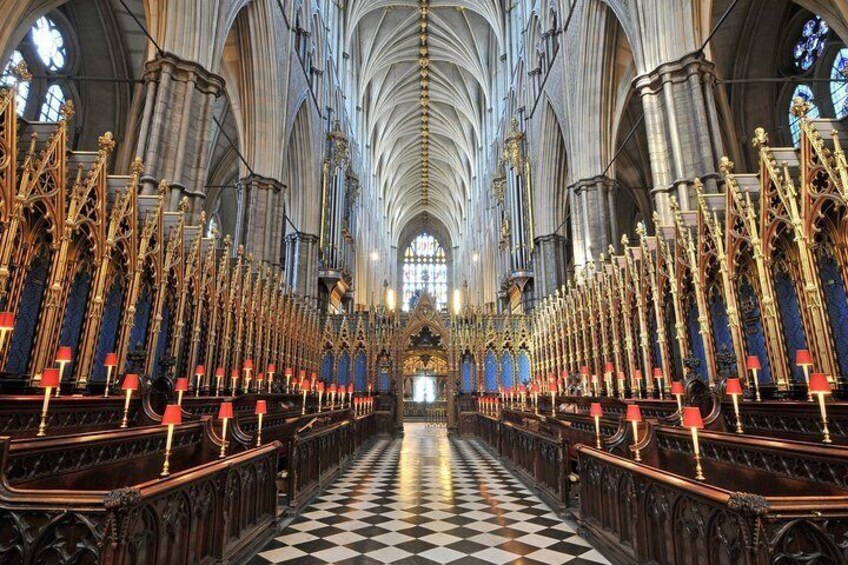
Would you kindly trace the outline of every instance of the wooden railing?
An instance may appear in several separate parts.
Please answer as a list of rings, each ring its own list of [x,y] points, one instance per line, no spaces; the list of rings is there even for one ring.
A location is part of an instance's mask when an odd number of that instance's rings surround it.
[[[501,455],[511,470],[537,489],[546,501],[552,504],[557,511],[562,511],[567,507],[569,494],[566,472],[567,465],[564,460],[568,454],[560,440],[515,426],[509,423],[504,423],[501,435]]]

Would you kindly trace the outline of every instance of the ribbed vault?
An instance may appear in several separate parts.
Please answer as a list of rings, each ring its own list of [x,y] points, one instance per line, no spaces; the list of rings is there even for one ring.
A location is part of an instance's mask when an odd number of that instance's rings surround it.
[[[488,143],[483,120],[492,105],[494,67],[498,53],[503,53],[500,7],[494,0],[431,0],[428,14],[429,78],[429,198],[422,199],[421,181],[422,163],[420,83],[419,68],[420,26],[419,3],[415,1],[354,0],[350,3],[346,42],[361,63],[354,78],[358,96],[357,105],[364,114],[362,137],[370,154],[376,188],[382,198],[389,231],[396,239],[409,221],[425,211],[448,228],[452,241],[458,242],[460,228],[483,149]]]

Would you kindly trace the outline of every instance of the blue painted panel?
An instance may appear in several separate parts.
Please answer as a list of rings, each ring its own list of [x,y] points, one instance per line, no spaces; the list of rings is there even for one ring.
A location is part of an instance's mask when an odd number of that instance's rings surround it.
[[[321,371],[320,376],[321,380],[327,384],[331,384],[333,381],[333,371],[334,359],[332,351],[326,350],[322,359]]]
[[[498,388],[497,375],[497,359],[495,355],[492,351],[487,351],[484,361],[484,384],[486,392],[497,392]]]
[[[527,385],[531,379],[531,366],[529,354],[526,350],[520,350],[517,361],[518,361],[518,378],[520,383]]]
[[[148,285],[144,285],[139,296],[134,317],[134,324],[130,336],[129,353],[140,347],[145,346],[152,307],[152,301],[151,290]]]
[[[796,350],[807,348],[807,344],[797,296],[794,285],[788,274],[779,271],[774,278],[776,301],[779,308],[788,358],[794,360]],[[803,380],[803,375],[799,373],[795,376],[797,380]]]
[[[116,278],[111,287],[106,297],[98,342],[96,349],[93,371],[92,380],[96,381],[105,382],[106,370],[103,365],[107,353],[115,351],[118,335],[124,297],[124,291],[120,280]],[[123,368],[119,368],[118,372],[123,372]]]
[[[389,374],[385,370],[381,370],[378,380],[378,390],[385,393],[390,392],[391,388]]]
[[[467,393],[473,393],[476,389],[475,384],[474,365],[472,357],[468,354],[463,356],[461,371],[462,369],[462,392]]]
[[[49,275],[50,261],[48,256],[41,256],[33,260],[24,280],[18,312],[16,316],[14,333],[12,333],[9,356],[6,368],[7,372],[18,374],[26,373],[34,340],[36,327],[38,320]]]
[[[771,378],[767,347],[764,335],[758,298],[751,284],[747,279],[743,279],[738,290],[739,305],[746,305],[740,308],[748,355],[756,355],[760,360],[762,367],[759,378],[762,383],[769,382]]]
[[[354,386],[356,391],[363,391],[367,390],[367,356],[364,350],[360,350],[357,354],[355,360],[355,377]]]
[[[69,292],[63,325],[60,334],[59,345],[66,345],[71,347],[74,354],[71,362],[66,366],[65,375],[73,375],[75,363],[77,359],[76,352],[84,325],[85,315],[91,279],[89,272],[80,272],[75,278]]]
[[[514,363],[512,355],[509,353],[503,353],[501,359],[501,381],[504,387],[507,388],[512,387],[516,385],[514,377]]]
[[[171,319],[171,309],[167,300],[163,306],[162,315],[162,320],[159,334],[157,340],[155,358],[152,371],[154,378],[163,374],[159,363],[166,358],[168,346],[170,341]],[[181,375],[175,375],[176,378]]]
[[[700,326],[698,318],[699,314],[696,299],[692,297],[690,306],[687,313],[687,325],[692,353],[697,360],[701,361],[697,373],[702,380],[706,380],[708,368],[703,342],[699,330]]]
[[[347,386],[350,381],[351,361],[349,352],[343,351],[340,355],[338,365],[338,379],[337,384],[344,386]]]
[[[848,375],[848,302],[845,284],[838,265],[832,256],[827,255],[819,259],[819,265],[823,291],[836,348],[837,359],[841,376]]]
[[[725,349],[732,352],[733,348],[732,339],[728,323],[728,319],[725,305],[718,290],[714,288],[710,302],[710,315],[716,353]]]

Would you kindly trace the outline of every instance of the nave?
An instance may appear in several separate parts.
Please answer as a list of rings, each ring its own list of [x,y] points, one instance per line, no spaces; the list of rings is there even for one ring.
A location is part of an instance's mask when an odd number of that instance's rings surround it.
[[[277,563],[304,565],[332,563],[342,565],[390,563],[414,565],[444,564],[469,565],[483,564],[548,565],[609,563],[588,542],[575,533],[576,525],[572,519],[562,519],[517,479],[475,439],[449,439],[445,429],[421,423],[406,423],[402,438],[380,438],[358,458],[337,482],[323,493],[258,554],[250,565]]]

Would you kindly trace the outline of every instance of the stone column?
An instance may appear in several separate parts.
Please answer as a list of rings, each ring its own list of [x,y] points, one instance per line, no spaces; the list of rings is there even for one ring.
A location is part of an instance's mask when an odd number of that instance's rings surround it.
[[[605,176],[598,176],[578,181],[568,188],[575,196],[573,209],[574,219],[572,223],[574,246],[575,266],[581,266],[598,257],[600,253],[606,253],[609,245],[615,236],[614,228],[615,222],[614,199],[609,196],[615,189],[615,180]]]
[[[210,141],[213,127],[212,114],[215,100],[223,91],[224,79],[193,62],[183,60],[169,53],[163,53],[146,63],[144,75],[145,97],[136,146],[136,155],[142,158],[144,165],[144,175],[141,180],[143,193],[154,194],[160,179],[168,180],[171,191],[168,200],[169,209],[176,209],[183,195],[188,197],[191,211],[199,212],[203,207],[204,190]]]
[[[317,300],[318,247],[318,236],[301,232],[287,234],[286,239],[285,275],[287,288],[293,292],[300,294],[313,300]]]
[[[255,259],[277,265],[280,261],[281,234],[285,231],[284,204],[283,197],[285,186],[278,180],[253,174],[240,180],[243,192],[244,206],[244,216],[241,226],[241,233],[239,241],[243,243],[247,251],[253,253]]]
[[[663,63],[652,72],[635,77],[634,86],[642,98],[653,179],[653,192],[656,209],[663,221],[671,221],[669,198],[673,193],[684,210],[695,207],[693,180],[698,176],[704,182],[707,192],[717,192],[718,159],[724,153],[714,95],[715,76],[713,63],[704,59],[702,55],[689,54],[676,61]]]
[[[537,301],[553,292],[567,281],[568,274],[567,255],[566,251],[569,241],[565,236],[558,234],[551,234],[543,236],[539,236],[535,240],[534,274],[535,294]]]

